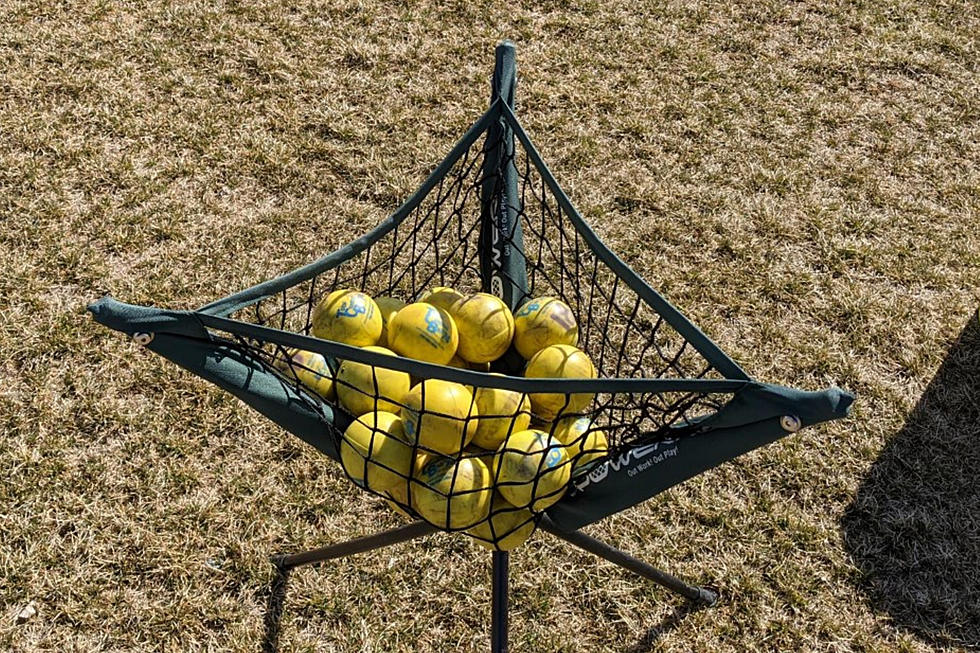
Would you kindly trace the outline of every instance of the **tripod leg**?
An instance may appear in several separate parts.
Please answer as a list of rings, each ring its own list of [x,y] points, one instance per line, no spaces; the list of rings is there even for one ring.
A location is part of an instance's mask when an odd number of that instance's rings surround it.
[[[295,567],[343,557],[372,550],[427,535],[438,529],[422,521],[418,521],[368,536],[344,542],[321,548],[288,555],[280,555],[272,556],[272,562],[283,571]]]
[[[681,595],[694,602],[710,606],[718,600],[718,593],[707,588],[691,585],[624,552],[579,531],[567,532],[559,531],[545,515],[539,527],[557,537],[661,585],[672,591]]]
[[[491,653],[508,653],[508,601],[509,579],[509,556],[507,552],[494,551],[492,555],[493,564],[492,577],[492,613],[491,636]]]

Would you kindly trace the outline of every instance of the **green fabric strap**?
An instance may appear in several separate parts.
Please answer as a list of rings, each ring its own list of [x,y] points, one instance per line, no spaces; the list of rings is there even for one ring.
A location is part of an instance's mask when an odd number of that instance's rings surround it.
[[[158,333],[146,347],[187,370],[231,393],[262,414],[326,455],[339,460],[336,445],[324,420],[333,421],[334,412],[329,405],[322,404],[325,418],[309,407],[308,401],[298,396],[293,388],[233,347],[176,335]]]
[[[796,419],[794,427],[799,428],[846,416],[854,397],[836,387],[814,393],[766,384],[752,383],[742,390],[717,414],[701,423],[697,434],[632,447],[600,464],[585,477],[573,482],[573,490],[548,511],[548,515],[561,530],[572,531],[642,502],[689,478],[789,434],[784,418]]]

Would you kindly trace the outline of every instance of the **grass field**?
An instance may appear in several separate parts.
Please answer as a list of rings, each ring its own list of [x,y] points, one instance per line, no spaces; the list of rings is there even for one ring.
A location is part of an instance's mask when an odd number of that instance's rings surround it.
[[[409,3],[245,0],[239,1],[7,0],[0,7],[0,457],[0,650],[263,650],[273,572],[267,554],[321,545],[398,523],[377,501],[353,491],[338,467],[227,395],[89,320],[83,306],[107,292],[124,301],[187,309],[308,262],[370,228],[399,204],[486,106],[493,47],[504,36],[519,44],[519,114],[559,181],[606,242],[759,379],[813,390],[835,383],[859,395],[850,419],[809,430],[716,469],[586,530],[678,575],[719,587],[724,599],[716,609],[690,610],[676,597],[540,533],[512,557],[512,649],[518,651],[955,650],[980,646],[980,326],[975,315],[980,298],[980,14],[974,1],[674,2]],[[283,651],[487,650],[489,638],[489,557],[467,539],[442,535],[291,575],[277,638]]]

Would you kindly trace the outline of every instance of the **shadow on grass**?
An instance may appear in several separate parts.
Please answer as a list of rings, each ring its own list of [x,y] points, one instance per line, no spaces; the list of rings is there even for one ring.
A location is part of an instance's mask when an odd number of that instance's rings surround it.
[[[261,651],[265,653],[277,653],[279,649],[279,638],[281,626],[281,622],[288,583],[289,569],[278,567],[270,587],[264,619],[264,634]]]
[[[862,584],[875,609],[888,614],[894,624],[935,644],[980,647],[980,449],[980,325],[974,313],[902,429],[892,437],[864,481],[843,520],[845,546],[862,574]]]
[[[690,613],[702,609],[710,609],[710,607],[688,601],[676,607],[656,625],[648,629],[644,635],[631,646],[622,653],[647,653],[661,637],[675,629]]]

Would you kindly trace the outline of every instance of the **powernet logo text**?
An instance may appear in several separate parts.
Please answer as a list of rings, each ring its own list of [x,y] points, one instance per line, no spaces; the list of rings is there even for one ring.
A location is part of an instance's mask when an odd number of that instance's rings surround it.
[[[622,469],[631,478],[670,458],[678,456],[678,449],[675,438],[630,449],[619,456],[608,460],[598,466],[582,478],[573,481],[574,486],[577,491],[581,491],[588,487],[602,482],[609,476],[610,472],[619,473]]]
[[[509,233],[510,228],[506,200],[501,192],[499,199],[500,206],[497,220],[492,221],[491,228],[491,256],[492,266],[495,271],[491,278],[491,293],[504,300],[504,283],[499,271],[502,267],[504,257],[510,254],[509,247],[503,238],[503,233]]]

